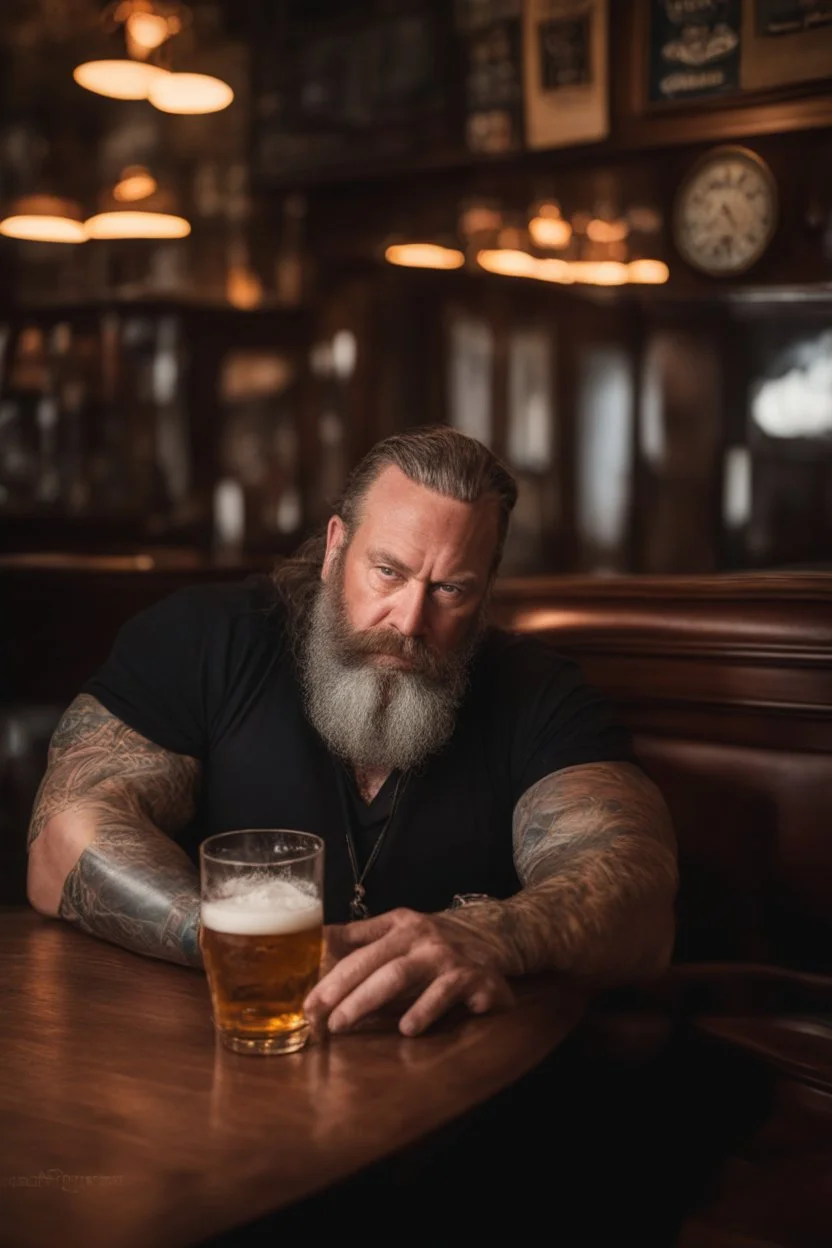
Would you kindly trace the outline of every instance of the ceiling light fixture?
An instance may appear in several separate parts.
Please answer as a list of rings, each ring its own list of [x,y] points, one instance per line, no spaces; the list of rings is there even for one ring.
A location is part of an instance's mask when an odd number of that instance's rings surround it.
[[[669,279],[669,269],[666,263],[660,260],[652,258],[641,258],[629,262],[627,266],[628,272],[628,282],[642,284],[665,284]]]
[[[166,73],[165,68],[148,58],[170,37],[183,28],[177,6],[151,0],[116,0],[103,9],[98,20],[98,35],[95,42],[104,55],[84,61],[73,69],[73,78],[82,88],[113,99],[138,100],[147,98],[152,83]]]
[[[538,258],[523,250],[504,248],[480,250],[477,254],[477,263],[486,271],[504,276],[522,277],[559,284],[570,284],[573,280],[568,262],[555,258]]]
[[[618,261],[582,261],[570,261],[569,266],[574,280],[579,283],[606,286],[614,286],[627,284],[628,278],[628,265]]]
[[[385,250],[384,255],[387,262],[398,266],[448,270],[457,269],[464,265],[465,259],[462,251],[432,243],[406,243],[389,245]]]
[[[572,236],[572,228],[569,222],[561,218],[537,216],[530,219],[528,228],[531,239],[538,247],[550,249],[561,249],[568,245]]]
[[[96,214],[85,222],[87,238],[98,240],[127,239],[176,239],[185,237],[191,233],[191,226],[187,219],[175,214],[144,210],[120,209]]]
[[[77,66],[73,71],[73,78],[80,86],[94,93],[115,99],[128,100],[147,99],[152,83],[159,77],[165,75],[167,71],[159,67],[125,57],[121,59],[105,59],[88,61]]]
[[[150,172],[143,166],[130,166],[123,170],[119,181],[113,188],[113,198],[120,203],[133,203],[141,201],[152,195],[157,189],[158,185],[156,180]]]
[[[586,225],[586,235],[593,242],[604,244],[616,243],[622,241],[628,237],[630,230],[629,222],[623,218],[610,220],[597,217],[589,220]]]
[[[45,194],[38,194],[19,198],[10,205],[8,214],[0,221],[0,234],[17,240],[73,244],[84,243],[87,237],[80,206],[73,201]]]
[[[187,6],[174,0],[116,0],[104,9],[100,18],[99,41],[108,55],[83,62],[72,71],[75,81],[86,89],[111,98],[135,100],[146,99],[162,112],[178,114],[207,114],[226,108],[234,100],[234,92],[229,84],[211,75],[177,71],[172,60],[179,60],[178,46],[172,54],[169,46],[181,32],[192,25],[192,14]]]
[[[571,224],[563,218],[559,204],[554,201],[547,201],[539,204],[528,224],[529,235],[536,246],[547,249],[561,249],[569,244],[573,233]]]
[[[175,11],[161,12],[147,0],[143,3],[139,0],[134,0],[125,21],[125,27],[128,40],[141,49],[151,51],[159,47],[182,29],[182,17]]]
[[[223,110],[233,102],[234,92],[230,85],[217,77],[199,73],[169,72],[157,78],[150,84],[147,97],[150,103],[159,110],[170,114],[189,115],[201,115]]]
[[[160,187],[155,177],[147,169],[136,167],[124,171],[111,192],[105,193],[99,205],[100,211],[84,222],[88,238],[96,240],[129,239],[176,239],[185,237],[191,233],[191,223],[177,211],[174,197],[169,189]],[[140,196],[132,192],[143,189],[147,192]],[[147,188],[151,183],[154,189],[148,193]]]

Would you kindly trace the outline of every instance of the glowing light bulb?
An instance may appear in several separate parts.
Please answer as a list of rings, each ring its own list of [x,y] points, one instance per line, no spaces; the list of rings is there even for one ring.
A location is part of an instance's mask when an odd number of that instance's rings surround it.
[[[17,240],[77,244],[86,241],[86,235],[79,207],[72,201],[45,194],[39,194],[17,199],[10,207],[10,212],[0,223],[0,234]]]
[[[186,237],[191,231],[191,225],[185,218],[173,214],[135,210],[118,210],[96,214],[85,222],[86,237],[98,240],[127,238],[172,239]]]
[[[532,240],[538,247],[555,249],[565,247],[570,241],[572,234],[572,228],[569,222],[560,217],[542,216],[536,216],[529,221],[529,233]]]
[[[92,92],[111,98],[129,100],[147,99],[152,86],[169,75],[167,71],[155,66],[128,59],[87,61],[73,69],[73,78],[80,86]]]
[[[113,188],[113,197],[120,202],[136,202],[147,198],[157,190],[157,181],[146,168],[138,166],[131,166],[124,170],[119,181]]]
[[[190,115],[205,114],[223,110],[231,104],[234,98],[233,88],[221,79],[206,74],[167,72],[151,84],[147,97],[150,103],[161,111],[172,114]]]
[[[618,261],[571,261],[569,267],[575,281],[581,283],[606,286],[623,285],[628,281],[628,266]]]
[[[58,216],[17,214],[0,221],[0,234],[10,238],[21,240],[76,244],[86,241],[86,234],[82,223]]]
[[[162,45],[172,32],[169,27],[168,19],[160,15],[146,12],[134,11],[127,18],[125,23],[128,35],[131,40],[145,50],[150,51]]]
[[[628,281],[633,283],[650,284],[663,284],[669,280],[669,268],[664,262],[657,259],[644,258],[628,262]]]
[[[392,244],[385,249],[385,258],[389,263],[401,266],[450,270],[462,267],[465,259],[462,251],[430,243]]]
[[[619,242],[627,238],[630,228],[629,223],[623,218],[611,221],[598,218],[593,218],[586,223],[586,235],[593,242],[606,244]]]

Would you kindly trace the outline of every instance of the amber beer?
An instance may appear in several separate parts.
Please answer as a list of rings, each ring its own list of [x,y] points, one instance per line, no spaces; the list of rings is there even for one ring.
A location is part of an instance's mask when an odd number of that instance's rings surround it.
[[[308,878],[313,871],[308,859],[296,858],[298,878],[291,878],[293,863],[284,864],[283,870],[290,878],[269,878],[273,860],[253,873],[248,863],[225,861],[214,887],[203,885],[200,941],[209,985],[215,1026],[221,1042],[237,1051],[255,1053],[289,1053],[304,1046],[310,1029],[303,1012],[303,1000],[319,978],[323,939],[323,915],[319,880]],[[227,855],[235,852],[233,841],[223,847]],[[212,870],[203,854],[203,876]]]

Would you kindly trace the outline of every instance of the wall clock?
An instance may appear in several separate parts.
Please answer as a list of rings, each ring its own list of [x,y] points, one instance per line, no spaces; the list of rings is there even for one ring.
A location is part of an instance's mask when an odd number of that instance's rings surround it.
[[[740,146],[726,145],[712,149],[695,163],[679,187],[675,201],[672,226],[675,245],[684,259],[697,270],[713,276],[731,276],[745,272],[763,255],[773,237],[777,220],[777,190],[774,178],[767,164],[751,150]]]

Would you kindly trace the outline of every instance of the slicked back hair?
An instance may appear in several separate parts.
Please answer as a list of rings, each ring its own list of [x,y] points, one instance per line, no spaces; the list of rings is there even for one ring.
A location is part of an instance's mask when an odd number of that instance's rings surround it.
[[[348,540],[360,523],[363,504],[369,489],[387,467],[395,466],[415,483],[446,497],[471,504],[492,496],[498,504],[498,535],[491,575],[497,572],[503,550],[511,512],[517,500],[517,484],[507,468],[483,443],[448,426],[436,424],[392,435],[375,444],[351,472],[333,511],[344,522]],[[296,618],[306,610],[318,586],[326,547],[326,534],[324,530],[306,541],[291,558],[278,565],[273,574],[273,582]]]

